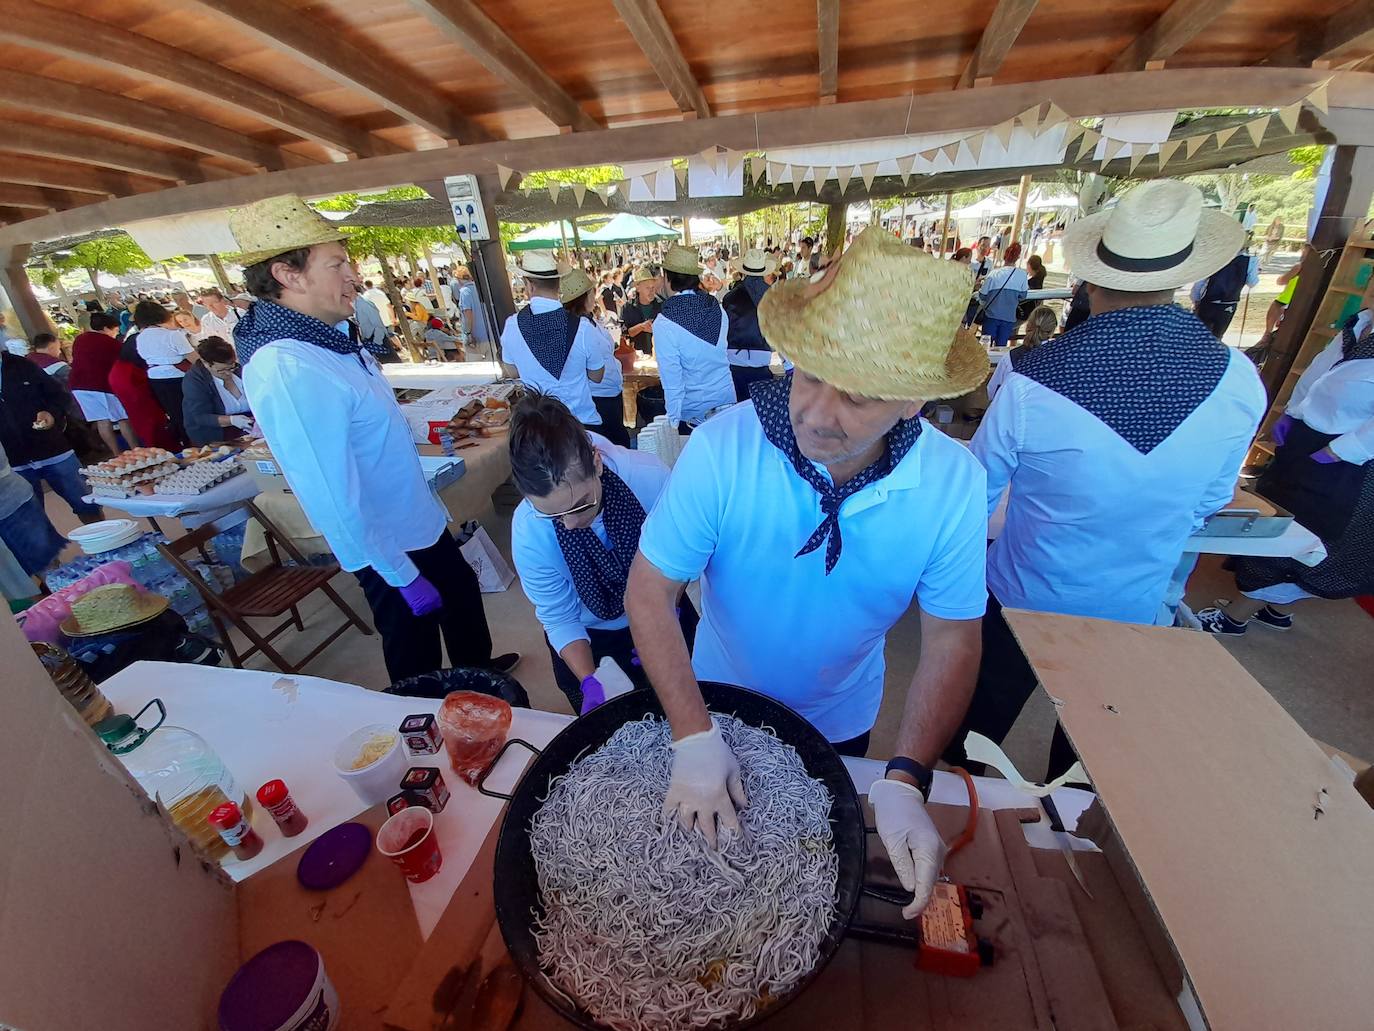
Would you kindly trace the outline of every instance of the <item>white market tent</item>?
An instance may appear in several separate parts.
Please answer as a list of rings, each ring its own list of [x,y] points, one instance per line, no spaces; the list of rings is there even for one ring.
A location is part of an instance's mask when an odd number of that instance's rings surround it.
[[[691,239],[695,242],[699,241],[719,239],[732,234],[731,230],[721,223],[713,219],[705,217],[690,217],[688,221]]]

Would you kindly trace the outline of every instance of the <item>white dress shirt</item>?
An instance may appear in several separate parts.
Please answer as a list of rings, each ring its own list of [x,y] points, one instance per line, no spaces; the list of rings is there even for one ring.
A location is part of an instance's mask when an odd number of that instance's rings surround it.
[[[734,402],[736,397],[727,354],[728,315],[722,311],[718,340],[714,345],[708,344],[662,314],[653,320],[653,345],[670,424],[701,419],[711,409]]]
[[[374,305],[388,327],[396,324],[396,320],[394,310],[387,293],[379,287],[375,286],[367,290],[361,295]]]
[[[227,389],[222,379],[217,375],[213,375],[212,378],[218,394],[224,407],[224,415],[235,415],[246,414],[250,412],[249,404],[242,380],[237,374],[232,377],[239,394],[236,396]]]
[[[582,603],[559,545],[553,521],[538,516],[528,500],[523,500],[513,513],[511,537],[512,556],[524,591],[556,652],[577,640],[589,640],[588,629],[616,630],[629,627],[626,614],[607,620],[599,618]],[[652,510],[668,478],[668,469],[657,456],[620,447],[594,433],[590,436],[606,466],[624,481],[647,512]],[[598,514],[591,526],[603,544],[611,544],[602,516]]]
[[[217,336],[232,344],[234,340],[233,329],[237,324],[240,318],[239,310],[230,305],[225,316],[221,317],[210,311],[200,320],[200,332],[197,339],[202,340],[210,336]]]
[[[751,401],[709,420],[691,436],[641,534],[640,552],[664,575],[681,583],[701,578],[703,612],[694,647],[693,666],[698,677],[747,687],[778,699],[798,711],[832,741],[844,741],[872,729],[883,693],[885,635],[915,601],[934,617],[963,620],[982,616],[986,600],[984,569],[987,527],[984,472],[963,446],[928,425],[892,473],[844,500],[839,512],[842,552],[831,574],[825,572],[825,546],[799,557],[795,555],[824,520],[820,496],[766,438]]]
[[[1344,461],[1361,466],[1374,457],[1374,358],[1341,362],[1342,339],[1338,335],[1318,356],[1300,377],[1285,412],[1318,432],[1337,435],[1328,447]]]
[[[559,377],[555,379],[538,361],[530,350],[518,325],[518,313],[508,317],[501,335],[502,361],[517,368],[521,380],[529,386],[556,397],[564,403],[579,421],[588,426],[600,425],[600,417],[592,401],[591,384],[587,374],[605,367],[606,361],[602,354],[595,327],[587,320],[581,319],[571,348]],[[536,315],[562,308],[558,300],[542,297],[533,297],[528,306]]]
[[[590,383],[590,392],[593,397],[612,397],[621,396],[623,389],[623,372],[619,360],[614,356],[615,344],[606,328],[598,323],[592,321],[593,341],[604,360],[604,375],[600,382]]]
[[[1144,455],[1082,406],[1012,370],[991,404],[969,448],[987,470],[987,511],[992,512],[1010,488],[1005,527],[988,552],[988,586],[1004,606],[1138,623],[1155,623],[1186,539],[1202,521],[1231,501],[1242,462],[1268,401],[1252,362],[1235,350],[1217,387],[1163,442]]]
[[[242,377],[254,416],[304,513],[325,538],[342,568],[352,572],[369,565],[391,586],[406,586],[420,574],[407,553],[433,546],[446,526],[447,512],[428,487],[408,425],[386,379],[370,353],[340,354],[300,340],[282,339],[259,348],[247,364]]]
[[[159,327],[149,327],[139,331],[136,340],[136,349],[140,357],[148,364],[148,379],[175,379],[184,377],[184,372],[175,366],[194,352],[185,330]]]

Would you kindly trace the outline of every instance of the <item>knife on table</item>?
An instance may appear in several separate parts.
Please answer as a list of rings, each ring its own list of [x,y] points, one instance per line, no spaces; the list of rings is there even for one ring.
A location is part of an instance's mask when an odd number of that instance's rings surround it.
[[[1057,807],[1051,795],[1047,794],[1040,799],[1044,811],[1049,823],[1050,828],[1058,842],[1070,870],[1079,886],[1091,900],[1093,896],[1086,883],[1085,878],[1076,860],[1073,848]]]

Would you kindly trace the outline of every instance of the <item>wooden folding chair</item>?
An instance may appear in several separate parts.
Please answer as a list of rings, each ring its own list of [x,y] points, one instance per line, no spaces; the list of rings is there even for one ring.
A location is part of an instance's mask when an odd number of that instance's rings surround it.
[[[353,624],[366,636],[374,633],[327,582],[342,569],[337,563],[310,566],[286,536],[250,501],[244,503],[250,515],[263,526],[272,564],[219,594],[181,557],[194,549],[208,561],[212,561],[204,545],[219,532],[211,523],[166,544],[156,545],[165,558],[197,589],[207,603],[211,617],[236,668],[243,668],[243,660],[260,652],[283,673],[298,672]],[[322,591],[347,618],[299,662],[291,664],[269,643],[290,626],[305,630],[297,605],[316,590]],[[248,622],[248,618],[274,618],[289,612],[291,616],[266,633],[261,633]],[[238,628],[253,645],[240,654],[232,642],[230,626]],[[297,565],[283,566],[278,544]]]

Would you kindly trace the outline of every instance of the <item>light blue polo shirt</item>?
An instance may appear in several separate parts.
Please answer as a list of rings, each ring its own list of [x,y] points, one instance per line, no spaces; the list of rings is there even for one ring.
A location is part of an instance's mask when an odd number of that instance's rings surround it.
[[[803,715],[831,741],[843,741],[871,730],[883,698],[885,635],[915,600],[931,616],[958,620],[979,618],[985,610],[986,486],[984,470],[963,446],[928,425],[892,473],[845,500],[839,512],[843,551],[832,573],[825,574],[825,548],[794,557],[824,519],[818,494],[766,438],[751,401],[722,413],[694,431],[641,533],[640,551],[664,575],[681,583],[701,578],[703,609],[692,661],[697,677],[747,687],[778,699]]]

